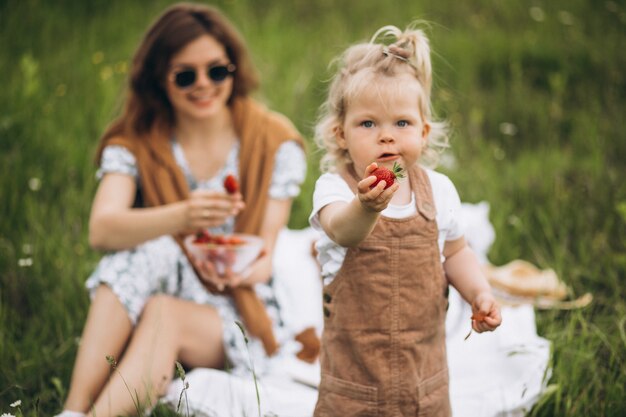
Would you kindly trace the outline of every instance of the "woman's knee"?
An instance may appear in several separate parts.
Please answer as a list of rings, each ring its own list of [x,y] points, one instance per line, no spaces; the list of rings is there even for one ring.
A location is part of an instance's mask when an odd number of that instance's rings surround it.
[[[119,298],[118,297],[110,286],[103,283],[96,287],[93,291],[92,304],[97,301],[103,300],[110,303],[119,302]]]
[[[146,301],[144,308],[144,314],[149,313],[149,314],[163,311],[167,312],[171,312],[174,308],[175,303],[179,300],[175,297],[165,294],[156,294],[149,297]]]
[[[146,302],[138,321],[138,325],[148,322],[156,322],[163,323],[165,322],[174,323],[178,320],[177,305],[180,301],[176,298],[165,294],[158,294],[150,297]]]
[[[133,319],[130,313],[111,288],[106,285],[100,285],[94,292],[89,308],[88,319],[86,320],[96,322],[98,327],[104,324],[114,327],[122,326],[130,331],[133,324]]]

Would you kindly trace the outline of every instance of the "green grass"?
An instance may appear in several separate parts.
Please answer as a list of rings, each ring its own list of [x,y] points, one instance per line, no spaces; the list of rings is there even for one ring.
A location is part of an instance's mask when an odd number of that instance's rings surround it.
[[[264,81],[259,97],[291,118],[310,139],[316,111],[324,96],[328,61],[352,42],[366,39],[379,27],[386,24],[406,25],[414,18],[430,20],[435,72],[434,103],[438,114],[451,122],[454,129],[451,154],[456,163],[441,169],[454,180],[464,202],[489,201],[497,238],[489,257],[497,265],[519,257],[555,270],[577,295],[590,291],[595,296],[592,305],[579,311],[540,311],[537,315],[539,333],[554,343],[552,390],[530,413],[537,416],[626,416],[626,215],[626,134],[623,127],[626,104],[626,5],[623,1],[535,0],[457,2],[450,0],[372,1],[293,0],[288,2],[264,0],[224,0],[216,2],[246,36]],[[92,157],[98,136],[119,109],[129,59],[144,30],[169,1],[129,2],[118,0],[71,1],[7,0],[0,2],[0,213],[0,413],[13,411],[8,405],[21,398],[24,416],[49,416],[61,407],[89,300],[82,284],[101,255],[87,247],[87,221],[95,184]],[[311,151],[308,178],[302,194],[295,203],[290,226],[305,228],[319,155]],[[172,414],[159,408],[152,415]]]

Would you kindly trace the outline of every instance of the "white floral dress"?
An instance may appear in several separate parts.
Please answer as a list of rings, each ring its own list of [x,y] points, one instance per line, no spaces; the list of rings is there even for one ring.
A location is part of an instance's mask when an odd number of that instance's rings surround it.
[[[223,336],[225,351],[234,372],[246,371],[250,358],[255,365],[256,372],[263,372],[266,355],[259,340],[251,338],[247,347],[241,332],[234,322],[241,320],[230,297],[213,294],[205,290],[179,246],[171,236],[162,236],[131,249],[109,253],[102,258],[95,270],[87,280],[86,285],[92,297],[98,286],[103,284],[109,286],[126,309],[131,321],[135,325],[147,300],[155,294],[168,294],[182,299],[213,306],[222,318],[224,330]],[[282,144],[277,152],[269,194],[271,199],[290,199],[298,195],[306,172],[306,160],[302,148],[293,140]],[[239,162],[239,144],[233,146],[223,167],[212,179],[198,182],[192,175],[179,144],[172,139],[172,148],[176,161],[183,171],[191,189],[210,189],[223,190],[223,180],[229,174],[237,175]],[[98,179],[108,173],[121,173],[135,177],[139,186],[138,172],[135,158],[126,148],[119,146],[108,146],[104,150],[97,175]],[[289,337],[283,327],[280,312],[280,307],[275,298],[271,279],[268,284],[256,284],[255,289],[263,301],[274,324],[274,331],[279,343],[284,342]],[[214,229],[214,233],[232,233],[234,228],[234,217],[225,224]]]

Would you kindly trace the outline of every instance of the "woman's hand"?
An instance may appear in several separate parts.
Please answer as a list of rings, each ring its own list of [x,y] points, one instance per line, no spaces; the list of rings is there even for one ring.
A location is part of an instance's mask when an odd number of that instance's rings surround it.
[[[479,333],[486,331],[493,331],[500,325],[502,320],[500,312],[500,307],[489,290],[478,294],[474,299],[472,303],[472,328]]]
[[[184,202],[184,215],[183,230],[187,233],[192,233],[199,229],[221,226],[229,217],[237,215],[245,206],[241,193],[227,194],[223,192],[214,190],[195,190],[190,193],[190,197]]]
[[[264,247],[259,254],[256,260],[255,260],[239,274],[234,274],[230,276],[228,286],[233,288],[242,285],[251,285],[262,282],[264,283],[268,281],[272,272],[272,258]]]
[[[218,291],[222,292],[225,287],[226,283],[220,276],[217,272],[216,268],[209,260],[199,259],[193,256],[190,256],[190,259],[198,273],[199,277],[203,284],[216,287]]]
[[[383,211],[387,207],[391,200],[394,193],[398,190],[399,186],[398,182],[396,182],[386,189],[384,181],[379,182],[375,187],[370,189],[371,185],[378,179],[372,174],[378,167],[377,163],[372,163],[365,168],[364,179],[358,182],[357,186],[358,196],[362,206],[368,211],[379,212]]]
[[[233,288],[243,284],[253,284],[262,280],[258,276],[269,277],[271,273],[271,257],[267,255],[266,251],[262,250],[257,259],[250,265],[240,273],[234,273],[227,265],[221,275],[213,263],[207,260],[199,259],[192,256],[191,260],[193,264],[198,272],[203,283],[215,286],[219,291],[223,291],[227,287]]]

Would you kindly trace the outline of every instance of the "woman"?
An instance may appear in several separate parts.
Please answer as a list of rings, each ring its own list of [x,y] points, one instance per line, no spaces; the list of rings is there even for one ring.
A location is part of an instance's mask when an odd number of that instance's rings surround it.
[[[92,300],[77,357],[63,416],[95,415],[99,417],[139,412],[164,393],[173,376],[175,360],[189,367],[236,368],[248,362],[248,349],[258,370],[265,359],[276,352],[282,339],[278,306],[272,301],[271,278],[272,251],[278,231],[287,224],[293,198],[298,194],[305,174],[305,158],[301,136],[285,117],[268,111],[247,96],[259,85],[244,43],[232,25],[215,8],[181,3],[170,8],[150,27],[134,56],[126,105],[122,114],[104,133],[98,152],[100,181],[91,211],[89,240],[93,247],[109,251],[87,282]],[[180,242],[185,235],[205,228],[214,233],[244,232],[258,235],[265,240],[265,252],[243,275],[220,276],[208,262],[189,261]],[[223,180],[234,173],[240,185],[240,191],[230,195],[223,190]],[[247,346],[235,322],[242,321],[252,337]]]

